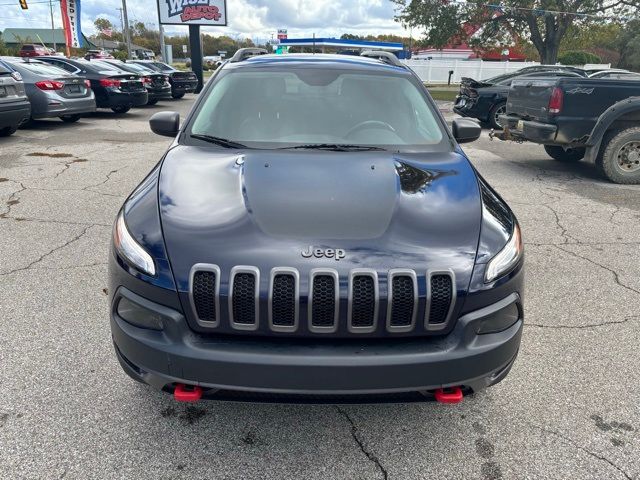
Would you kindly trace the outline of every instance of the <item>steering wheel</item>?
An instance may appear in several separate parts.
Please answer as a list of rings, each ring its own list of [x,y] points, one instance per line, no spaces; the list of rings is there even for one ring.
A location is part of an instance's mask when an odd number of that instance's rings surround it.
[[[384,129],[395,133],[396,131],[391,125],[385,122],[376,120],[368,120],[360,123],[351,128],[345,135],[346,138],[357,132],[361,130],[371,128],[380,127]]]

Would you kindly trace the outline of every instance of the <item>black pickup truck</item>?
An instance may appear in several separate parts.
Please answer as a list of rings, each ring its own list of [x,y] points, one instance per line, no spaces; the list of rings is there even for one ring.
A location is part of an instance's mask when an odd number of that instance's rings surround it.
[[[547,78],[513,80],[509,91],[505,115],[501,116],[504,131],[498,138],[522,140],[543,144],[547,153],[554,159],[562,161],[578,161],[584,159],[594,162],[602,173],[610,180],[616,183],[631,184],[640,184],[640,81],[635,80],[585,78]]]

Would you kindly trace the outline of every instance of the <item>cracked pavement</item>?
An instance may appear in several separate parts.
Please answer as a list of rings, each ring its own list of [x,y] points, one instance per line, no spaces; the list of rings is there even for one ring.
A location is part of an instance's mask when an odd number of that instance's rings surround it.
[[[186,406],[125,377],[112,353],[106,305],[106,257],[113,219],[123,200],[160,158],[170,140],[150,134],[146,120],[155,111],[175,109],[186,115],[193,98],[132,111],[122,117],[102,112],[71,125],[56,121],[41,122],[0,142],[0,381],[0,478],[180,478],[377,479],[464,478],[495,479],[525,478],[640,479],[640,306],[640,186],[615,186],[600,179],[591,165],[559,163],[548,158],[540,146],[489,141],[486,130],[481,140],[464,147],[476,167],[512,206],[522,225],[527,254],[526,325],[519,357],[506,381],[455,406],[434,404],[317,406],[239,404],[207,402]]]

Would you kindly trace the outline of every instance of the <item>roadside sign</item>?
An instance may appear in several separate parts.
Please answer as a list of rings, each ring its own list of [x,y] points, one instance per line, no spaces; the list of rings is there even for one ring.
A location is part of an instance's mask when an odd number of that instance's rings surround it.
[[[227,51],[221,50],[219,50],[218,53],[219,56],[223,58],[225,58],[227,54]]]
[[[288,38],[288,34],[287,29],[278,29],[277,34],[277,39],[280,40],[284,40]]]
[[[187,51],[187,45],[182,45],[182,49],[183,53],[185,53],[186,55]]]
[[[158,11],[161,24],[174,25],[204,25],[227,26],[226,4],[226,0],[157,0]]]

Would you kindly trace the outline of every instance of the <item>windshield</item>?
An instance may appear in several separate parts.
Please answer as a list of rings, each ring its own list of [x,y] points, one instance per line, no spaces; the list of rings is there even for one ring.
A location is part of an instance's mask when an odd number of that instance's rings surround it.
[[[375,73],[369,74],[357,71],[310,68],[289,69],[285,72],[262,68],[230,71],[217,81],[197,112],[190,131],[191,135],[217,137],[253,148],[286,148],[319,144],[376,146],[392,149],[418,150],[426,146],[438,145],[446,139],[436,113],[417,82],[409,75]]]

